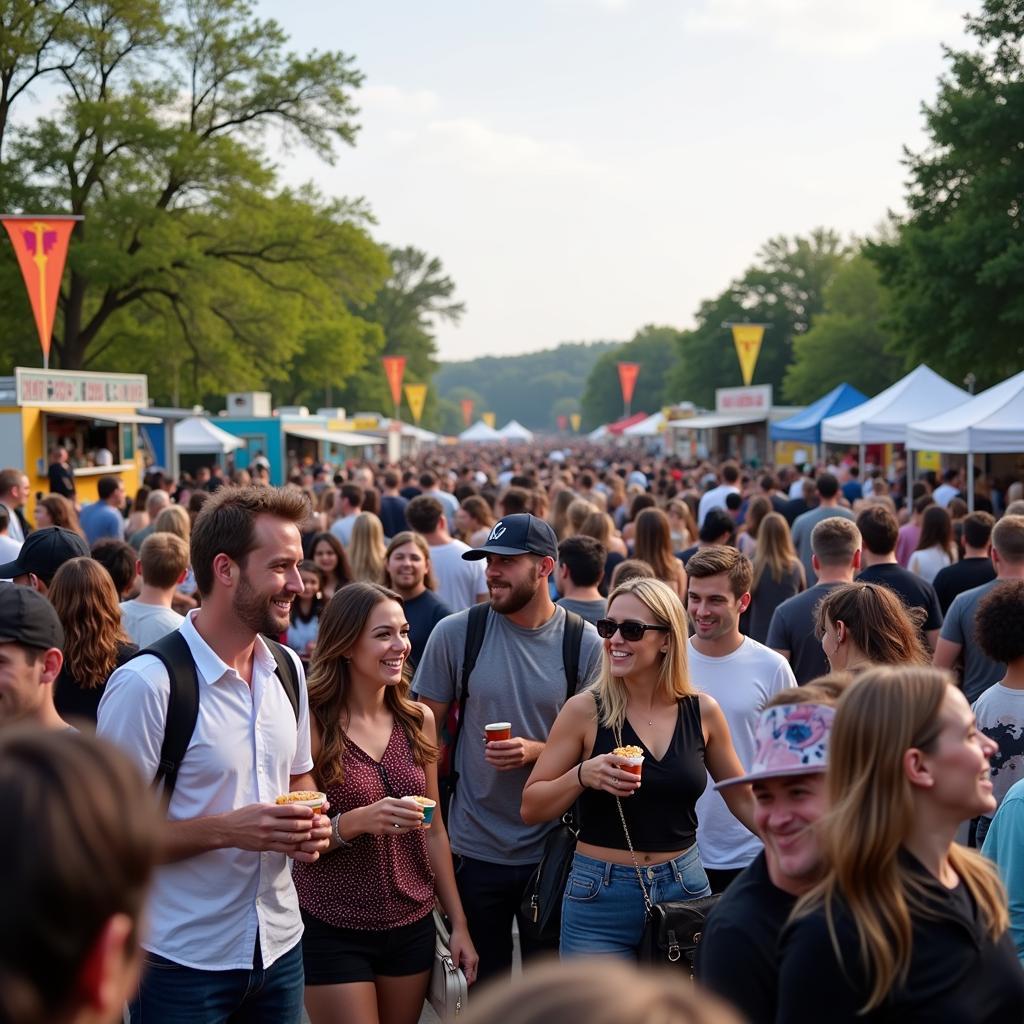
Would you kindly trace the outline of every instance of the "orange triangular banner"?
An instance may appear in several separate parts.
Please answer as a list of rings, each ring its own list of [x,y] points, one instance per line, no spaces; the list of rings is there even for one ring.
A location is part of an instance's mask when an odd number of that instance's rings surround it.
[[[474,403],[473,399],[463,399],[460,403],[465,426],[468,427],[472,419]]]
[[[640,368],[640,364],[631,362],[619,362],[617,363],[623,402],[627,405],[631,404],[638,375]]]
[[[405,356],[384,356],[382,360],[385,374],[389,385],[393,403],[397,407],[401,404],[402,382],[406,360]]]
[[[17,257],[32,309],[44,358],[44,365],[48,365],[57,302],[71,234],[76,224],[83,217],[67,215],[45,216],[3,215],[0,219],[10,238]]]

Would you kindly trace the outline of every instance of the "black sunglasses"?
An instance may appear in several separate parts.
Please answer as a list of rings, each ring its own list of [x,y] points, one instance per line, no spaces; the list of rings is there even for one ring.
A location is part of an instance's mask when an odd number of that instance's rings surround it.
[[[618,630],[625,641],[632,642],[640,641],[648,630],[669,631],[670,627],[666,625],[644,623],[631,620],[620,622],[610,618],[604,618],[596,621],[596,628],[600,637],[610,640]]]

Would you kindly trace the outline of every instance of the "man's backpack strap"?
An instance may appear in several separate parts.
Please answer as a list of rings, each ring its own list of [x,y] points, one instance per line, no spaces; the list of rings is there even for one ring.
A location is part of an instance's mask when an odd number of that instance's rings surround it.
[[[165,729],[154,785],[163,784],[163,796],[165,804],[169,802],[176,784],[176,779],[196,725],[199,707],[199,683],[195,663],[187,643],[180,631],[175,630],[156,641],[139,654],[153,654],[165,665],[169,679],[169,691]]]
[[[280,680],[288,698],[297,722],[299,718],[299,708],[300,704],[299,689],[300,683],[298,673],[294,661],[285,648],[280,643],[265,635],[261,635],[276,663],[276,674]]]
[[[458,722],[451,739],[449,757],[449,799],[454,794],[458,778],[455,756],[469,695],[469,678],[475,667],[484,640],[490,608],[488,603],[478,603],[469,608],[459,692]]]
[[[566,696],[566,702],[575,694],[578,684],[579,669],[582,640],[584,629],[584,619],[578,614],[566,608],[565,613],[566,619],[563,634],[563,665],[567,683]]]

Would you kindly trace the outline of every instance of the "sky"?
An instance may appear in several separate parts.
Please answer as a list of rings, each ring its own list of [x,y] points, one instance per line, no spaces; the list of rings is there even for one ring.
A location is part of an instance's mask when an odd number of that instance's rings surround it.
[[[565,341],[626,340],[648,322],[689,328],[701,300],[715,296],[751,264],[765,240],[825,226],[863,237],[904,206],[903,147],[924,148],[922,103],[932,101],[944,64],[942,45],[963,45],[963,14],[978,9],[980,0],[521,0],[514,5],[486,0],[289,0],[260,0],[260,14],[279,20],[298,50],[337,49],[353,56],[366,81],[356,95],[361,128],[355,148],[345,147],[332,167],[300,149],[281,156],[281,171],[288,182],[313,181],[328,194],[366,197],[378,222],[374,236],[387,244],[414,246],[440,258],[467,310],[460,324],[436,326],[443,360],[532,352]]]

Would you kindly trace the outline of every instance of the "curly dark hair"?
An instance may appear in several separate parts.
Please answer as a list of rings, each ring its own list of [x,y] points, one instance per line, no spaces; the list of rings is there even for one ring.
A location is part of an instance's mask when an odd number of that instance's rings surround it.
[[[1005,664],[1024,657],[1024,580],[1006,580],[998,583],[978,604],[975,619],[975,638],[986,655],[994,661]]]

